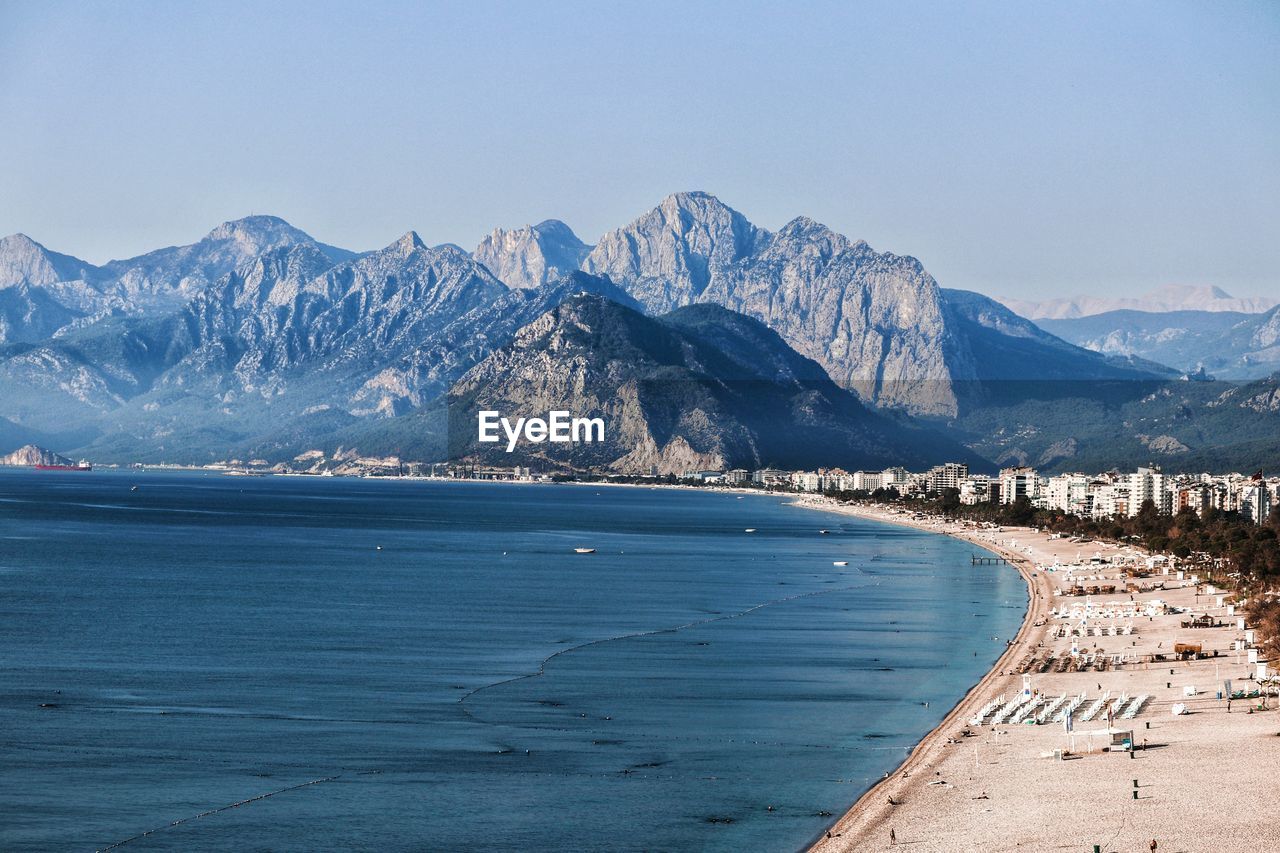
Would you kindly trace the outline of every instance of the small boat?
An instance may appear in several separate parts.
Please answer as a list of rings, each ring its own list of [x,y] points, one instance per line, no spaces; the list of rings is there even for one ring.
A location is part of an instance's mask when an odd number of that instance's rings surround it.
[[[848,561],[833,561],[833,566],[848,566]]]
[[[825,529],[821,529],[819,532],[820,534],[825,535],[829,534],[829,530]]]
[[[750,533],[754,533],[758,529],[754,528],[746,528],[744,532],[749,534]]]
[[[595,553],[596,549],[595,548],[591,548],[575,547],[574,552],[578,554],[591,554]]]

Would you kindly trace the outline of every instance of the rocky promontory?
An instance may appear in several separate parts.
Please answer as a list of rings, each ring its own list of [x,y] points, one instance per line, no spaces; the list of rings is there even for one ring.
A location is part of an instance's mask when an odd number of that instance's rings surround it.
[[[74,465],[74,461],[44,448],[34,445],[26,445],[5,456],[0,456],[0,466],[21,467],[33,467],[37,465]]]

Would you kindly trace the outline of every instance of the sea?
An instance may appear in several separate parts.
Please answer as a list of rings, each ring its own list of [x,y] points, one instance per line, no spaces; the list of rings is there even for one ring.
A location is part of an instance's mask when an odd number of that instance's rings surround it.
[[[894,768],[986,672],[1018,629],[1027,606],[1026,586],[1011,567],[970,565],[975,547],[949,537],[798,507],[790,497],[640,487],[286,477],[234,477],[214,472],[0,472],[0,851],[543,850],[799,850],[818,837],[875,781]]]

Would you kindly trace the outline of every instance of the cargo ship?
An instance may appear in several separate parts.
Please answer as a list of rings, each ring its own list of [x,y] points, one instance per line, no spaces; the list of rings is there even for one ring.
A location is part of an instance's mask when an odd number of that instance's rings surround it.
[[[34,467],[38,470],[77,471],[92,471],[92,466],[88,461],[82,461],[72,464],[36,464]]]

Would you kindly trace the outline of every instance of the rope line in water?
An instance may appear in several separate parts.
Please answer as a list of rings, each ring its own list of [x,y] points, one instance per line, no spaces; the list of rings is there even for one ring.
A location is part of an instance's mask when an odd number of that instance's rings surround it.
[[[160,831],[265,799],[283,793],[334,780],[339,779],[340,775],[318,778],[310,781],[268,792],[243,800],[173,821],[168,824],[148,830],[99,849],[96,853],[104,853],[153,834]]]

